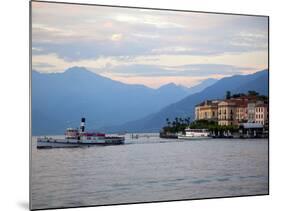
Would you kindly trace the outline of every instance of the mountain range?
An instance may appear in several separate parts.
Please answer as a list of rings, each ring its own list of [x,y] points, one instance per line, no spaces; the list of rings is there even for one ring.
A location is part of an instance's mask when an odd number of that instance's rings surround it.
[[[226,91],[230,91],[233,93],[246,93],[251,90],[255,91],[262,95],[268,96],[268,70],[263,70],[253,74],[245,75],[237,75],[229,77],[222,78],[212,85],[206,88],[202,91],[188,96],[181,100],[165,107],[159,111],[140,119],[136,121],[132,121],[125,124],[113,127],[103,128],[103,130],[114,132],[117,131],[140,132],[158,132],[166,123],[166,118],[173,119],[176,117],[180,117],[184,118],[189,117],[192,119],[194,118],[194,109],[195,105],[206,100],[211,99],[224,99]]]
[[[73,67],[66,70],[62,73],[41,73],[34,70],[32,72],[32,135],[58,134],[62,134],[67,127],[75,127],[79,125],[80,118],[83,116],[87,118],[87,124],[89,128],[107,128],[111,125],[123,125],[127,122],[138,120],[157,112],[167,106],[195,93],[197,93],[216,82],[216,79],[209,79],[196,86],[189,88],[172,83],[164,85],[158,89],[154,89],[141,85],[131,85],[112,80],[97,74],[82,67]]]

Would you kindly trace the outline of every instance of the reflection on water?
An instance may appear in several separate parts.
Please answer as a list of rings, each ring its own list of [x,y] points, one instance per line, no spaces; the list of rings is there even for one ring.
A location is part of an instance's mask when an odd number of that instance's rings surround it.
[[[184,199],[263,194],[268,194],[268,140],[263,139],[255,140],[216,139],[195,141],[187,141],[171,139],[159,139],[155,133],[152,137],[140,133],[138,139],[131,139],[130,135],[126,135],[126,145],[100,146],[85,148],[73,148],[37,150],[35,137],[33,138],[32,161],[32,209],[64,207],[111,204]]]

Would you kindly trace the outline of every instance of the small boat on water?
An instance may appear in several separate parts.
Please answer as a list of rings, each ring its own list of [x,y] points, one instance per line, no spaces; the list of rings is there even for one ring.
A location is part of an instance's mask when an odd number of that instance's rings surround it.
[[[184,139],[193,140],[202,139],[206,139],[213,138],[210,135],[210,134],[207,129],[194,129],[186,128],[185,131],[186,132],[182,134],[178,134],[178,139]]]
[[[124,144],[125,140],[125,136],[110,136],[103,133],[90,132],[86,132],[85,129],[85,118],[82,118],[81,121],[80,129],[76,128],[67,128],[65,134],[65,138],[57,139],[59,138],[45,137],[38,137],[37,140],[37,148],[58,148],[79,147],[88,147],[96,145],[115,145]]]

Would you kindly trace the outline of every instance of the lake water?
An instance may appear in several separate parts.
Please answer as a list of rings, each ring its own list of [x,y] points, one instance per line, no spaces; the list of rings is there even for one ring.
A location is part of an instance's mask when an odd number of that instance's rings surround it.
[[[264,139],[250,140],[222,139],[215,139],[195,141],[185,141],[162,139],[155,137],[141,137],[135,140],[126,135],[126,145],[102,146],[83,148],[43,149],[37,151],[35,136],[32,140],[32,180],[31,187],[32,209],[67,207],[112,204],[171,200],[234,196],[264,194],[268,194],[268,140]]]

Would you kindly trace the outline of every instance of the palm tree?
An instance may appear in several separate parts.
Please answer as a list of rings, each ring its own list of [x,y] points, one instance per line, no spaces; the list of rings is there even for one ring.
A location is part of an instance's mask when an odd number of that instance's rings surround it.
[[[189,125],[190,125],[190,117],[188,117],[184,120],[186,120],[186,124]]]
[[[180,124],[183,124],[183,120],[180,116],[179,120]]]
[[[226,91],[226,99],[230,99],[231,97],[231,92],[230,91]]]
[[[166,122],[169,127],[169,118],[166,118]]]
[[[248,93],[248,95],[257,96],[259,95],[259,93],[253,90],[249,90]]]

